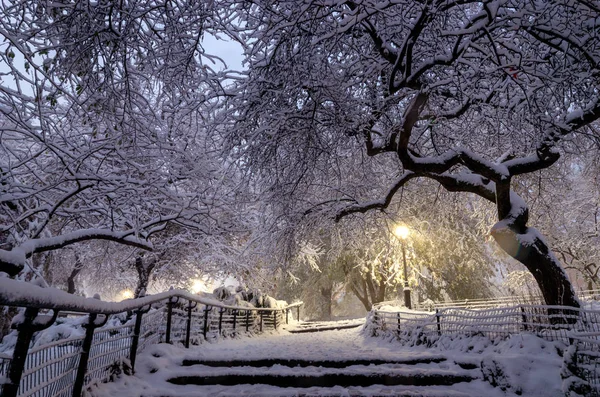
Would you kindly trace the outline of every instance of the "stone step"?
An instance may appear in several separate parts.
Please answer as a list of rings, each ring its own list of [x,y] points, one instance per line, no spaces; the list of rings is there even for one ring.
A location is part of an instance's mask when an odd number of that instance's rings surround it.
[[[437,357],[424,357],[399,360],[366,359],[326,360],[315,360],[295,359],[271,358],[248,360],[232,360],[228,361],[224,360],[185,359],[184,359],[181,366],[187,366],[202,365],[212,367],[237,367],[241,366],[260,367],[270,367],[277,365],[292,367],[308,367],[345,368],[349,366],[361,365],[365,366],[374,365],[391,364],[412,365],[421,364],[440,363],[446,361],[446,357]],[[462,367],[466,369],[474,369],[468,368]]]
[[[300,326],[287,328],[286,330],[291,333],[302,333],[317,332],[337,330],[356,328],[363,326],[364,324],[359,323],[357,324],[330,325],[304,325]]]
[[[388,386],[354,387],[344,388],[340,387],[324,388],[315,388],[301,389],[289,387],[266,387],[263,385],[246,385],[231,390],[227,387],[209,386],[204,387],[198,386],[197,394],[186,392],[185,397],[204,397],[208,396],[229,397],[323,397],[400,397],[466,397],[481,396],[482,391],[481,387],[464,387],[465,391],[451,390],[444,386],[426,388],[414,386]],[[150,392],[146,392],[143,397],[179,397],[182,395],[175,393],[169,396],[162,393],[154,395]]]
[[[459,373],[452,371],[390,371],[386,369],[379,372],[370,367],[371,371],[366,371],[367,367],[361,370],[303,374],[301,371],[296,374],[288,374],[280,373],[271,375],[267,373],[254,373],[248,374],[243,371],[219,374],[215,373],[211,374],[200,370],[198,374],[190,374],[183,376],[178,376],[168,379],[170,383],[178,385],[192,385],[205,386],[210,385],[233,386],[244,384],[255,385],[266,385],[280,387],[292,387],[297,388],[324,387],[328,388],[335,387],[366,387],[375,385],[390,386],[449,386],[457,383],[469,382],[478,378],[465,372]]]

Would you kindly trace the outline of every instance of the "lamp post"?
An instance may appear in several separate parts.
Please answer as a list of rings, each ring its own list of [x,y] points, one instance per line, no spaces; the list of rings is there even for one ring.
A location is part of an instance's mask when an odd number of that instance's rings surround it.
[[[404,289],[403,288],[404,296],[404,303],[407,308],[410,309],[412,308],[411,301],[411,290],[409,286],[408,279],[407,271],[406,252],[406,240],[409,235],[409,230],[406,226],[400,225],[394,230],[394,234],[400,239],[402,247],[403,263]]]

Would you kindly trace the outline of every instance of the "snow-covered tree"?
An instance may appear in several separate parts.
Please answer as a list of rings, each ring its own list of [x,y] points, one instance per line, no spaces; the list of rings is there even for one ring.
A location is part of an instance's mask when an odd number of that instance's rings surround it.
[[[535,278],[547,303],[579,306],[573,288],[560,263],[538,231],[528,225],[529,208],[515,188],[521,176],[550,167],[559,159],[565,138],[582,133],[596,133],[587,127],[600,117],[598,97],[598,62],[600,58],[600,26],[597,22],[600,5],[593,1],[533,2],[520,0],[466,1],[305,1],[243,1],[229,8],[239,27],[236,37],[245,48],[249,72],[230,105],[237,124],[227,132],[232,152],[263,181],[265,188],[297,211],[339,219],[358,213],[388,208],[407,184],[423,178],[433,180],[449,191],[475,194],[496,205],[497,221],[490,232],[502,249],[526,266]],[[388,180],[384,187],[372,181]]]
[[[220,22],[210,18],[209,4],[182,2],[40,2],[18,1],[0,4],[0,60],[2,64],[0,92],[0,270],[14,276],[31,263],[32,255],[56,250],[78,242],[103,239],[151,251],[151,239],[171,223],[208,234],[219,233],[232,227],[226,196],[232,192],[231,186],[218,192],[220,187],[236,179],[221,169],[213,143],[205,138],[209,123],[206,115],[222,93],[221,80],[229,78],[229,73],[211,70],[210,64],[220,61],[203,51],[202,36]]]

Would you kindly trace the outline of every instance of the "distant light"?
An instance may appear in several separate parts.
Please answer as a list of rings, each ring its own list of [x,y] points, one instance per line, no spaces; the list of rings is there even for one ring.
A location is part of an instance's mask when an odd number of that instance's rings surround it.
[[[190,291],[195,294],[200,293],[198,292],[206,291],[206,286],[205,284],[202,280],[198,279],[192,279],[192,284],[190,288]]]
[[[129,289],[125,289],[120,292],[121,298],[123,300],[127,299],[131,299],[134,297],[134,293],[133,291]]]
[[[410,232],[409,228],[403,225],[399,225],[395,228],[394,233],[398,238],[405,240],[406,239],[407,239],[410,233]]]

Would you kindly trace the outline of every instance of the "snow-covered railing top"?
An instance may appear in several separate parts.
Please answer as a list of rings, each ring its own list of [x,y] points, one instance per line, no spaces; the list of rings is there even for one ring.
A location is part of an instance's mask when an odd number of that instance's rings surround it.
[[[199,295],[176,289],[145,297],[117,302],[107,302],[92,298],[86,298],[69,294],[67,292],[51,288],[42,288],[33,284],[14,280],[7,278],[0,278],[0,305],[26,307],[42,309],[63,310],[86,313],[115,314],[133,310],[172,298],[177,297],[209,306],[235,310],[247,310],[268,312],[279,311],[301,306],[304,302],[299,302],[278,308],[257,308],[226,305],[222,302],[210,297],[205,294]]]

